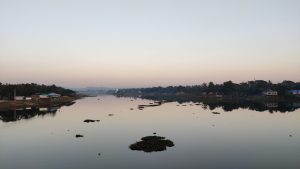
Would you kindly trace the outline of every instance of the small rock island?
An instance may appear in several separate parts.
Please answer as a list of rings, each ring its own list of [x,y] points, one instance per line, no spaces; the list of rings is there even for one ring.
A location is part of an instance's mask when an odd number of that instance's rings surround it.
[[[129,148],[132,150],[141,151],[148,152],[146,153],[155,152],[164,151],[168,148],[166,147],[173,147],[174,145],[174,143],[170,140],[165,139],[165,137],[157,136],[147,136],[140,139],[142,140],[130,145]]]

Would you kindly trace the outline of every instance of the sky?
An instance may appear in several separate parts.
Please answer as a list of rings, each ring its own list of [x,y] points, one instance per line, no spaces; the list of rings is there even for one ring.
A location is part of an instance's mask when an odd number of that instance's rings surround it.
[[[218,83],[230,80],[237,82],[243,82],[255,79],[262,79],[277,82],[284,80],[300,81],[300,0],[153,0],[46,0],[0,0],[0,83],[31,83],[54,84],[66,87],[104,86],[109,87],[141,87],[179,85],[193,85],[211,81]]]

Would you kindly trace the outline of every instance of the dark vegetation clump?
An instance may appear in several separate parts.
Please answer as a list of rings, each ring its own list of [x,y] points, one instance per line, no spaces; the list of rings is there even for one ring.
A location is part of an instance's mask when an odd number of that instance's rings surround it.
[[[212,112],[212,114],[221,114],[218,112]]]
[[[140,139],[143,140],[130,145],[129,148],[132,150],[134,150],[148,152],[155,152],[164,151],[168,148],[166,147],[173,147],[174,145],[174,143],[170,140],[166,140],[165,137],[157,136],[147,136]]]
[[[75,137],[78,138],[85,137],[82,135],[78,134],[77,133]]]
[[[100,120],[97,120],[87,119],[83,121],[87,123],[94,122],[100,122]]]

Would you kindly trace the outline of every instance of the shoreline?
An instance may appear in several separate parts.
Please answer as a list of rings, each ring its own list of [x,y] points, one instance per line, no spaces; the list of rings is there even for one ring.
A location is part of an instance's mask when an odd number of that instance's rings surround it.
[[[114,94],[114,96],[119,97],[127,97],[140,98],[156,100],[164,100],[175,101],[179,100],[200,101],[212,101],[210,102],[219,101],[231,102],[240,101],[251,101],[264,102],[268,101],[275,102],[300,102],[300,97],[296,97],[272,96],[261,96],[257,95],[249,96],[224,96],[220,97],[212,96],[205,96],[199,95],[183,94],[179,95],[173,94],[157,94],[151,93],[153,94],[138,94],[140,95],[134,94]]]
[[[32,107],[48,107],[61,106],[66,104],[71,103],[76,100],[82,98],[80,97],[74,97],[64,96],[58,98],[46,100],[0,100],[0,110],[12,110],[21,108]]]

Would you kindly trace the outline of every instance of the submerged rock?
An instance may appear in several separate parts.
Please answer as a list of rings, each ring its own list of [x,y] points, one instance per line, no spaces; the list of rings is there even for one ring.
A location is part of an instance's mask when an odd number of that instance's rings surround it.
[[[77,133],[75,137],[78,138],[85,137],[82,135],[78,134]]]
[[[87,119],[83,121],[87,123],[94,122],[100,122],[100,120],[97,120]]]
[[[170,140],[166,140],[165,137],[157,136],[147,136],[140,139],[143,140],[130,145],[129,148],[132,150],[134,150],[148,152],[155,152],[164,151],[168,148],[166,147],[173,147],[174,145],[174,143]]]
[[[108,114],[108,116],[113,116],[115,114]]]

